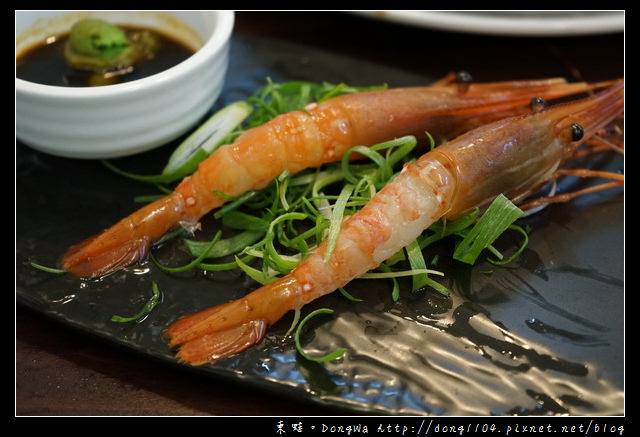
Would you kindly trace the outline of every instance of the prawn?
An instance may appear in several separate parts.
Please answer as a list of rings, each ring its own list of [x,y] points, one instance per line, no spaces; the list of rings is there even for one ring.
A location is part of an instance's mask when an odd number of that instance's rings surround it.
[[[153,243],[170,229],[180,225],[187,229],[196,230],[201,217],[230,198],[262,188],[284,171],[293,173],[340,159],[349,148],[358,145],[369,146],[397,137],[428,132],[435,137],[451,138],[470,129],[501,118],[523,112],[534,96],[550,99],[591,90],[600,85],[581,83],[568,83],[562,79],[547,79],[524,81],[508,81],[480,84],[471,83],[467,80],[456,80],[450,75],[430,86],[402,88],[343,95],[308,105],[304,111],[294,111],[278,116],[265,124],[248,130],[231,144],[220,147],[209,157],[201,163],[195,173],[183,179],[172,193],[141,208],[104,231],[73,246],[62,257],[62,269],[85,279],[100,277],[145,259]]]
[[[268,328],[291,310],[298,310],[306,304],[339,288],[377,266],[411,242],[439,218],[453,219],[476,207],[485,205],[501,193],[515,201],[521,201],[543,184],[564,173],[560,166],[584,144],[611,122],[622,115],[624,108],[624,83],[621,81],[591,96],[572,102],[559,104],[483,125],[431,150],[412,163],[407,163],[396,177],[384,187],[360,210],[344,221],[332,252],[326,261],[327,241],[323,242],[289,273],[238,299],[179,318],[166,329],[169,346],[177,349],[177,356],[181,361],[195,365],[216,361],[237,353],[260,341]],[[616,185],[624,185],[624,175],[608,174]],[[599,172],[589,173],[587,169],[582,176],[604,176]]]

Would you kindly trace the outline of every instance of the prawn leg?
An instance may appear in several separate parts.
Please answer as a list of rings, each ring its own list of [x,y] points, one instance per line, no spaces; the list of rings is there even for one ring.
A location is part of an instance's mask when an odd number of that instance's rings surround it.
[[[201,163],[195,173],[185,178],[170,195],[135,212],[98,235],[72,247],[63,256],[61,262],[63,269],[83,279],[100,277],[145,259],[152,244],[171,228],[182,225],[188,228],[196,228],[201,217],[224,203],[226,198],[238,196],[252,190],[260,190],[285,170],[291,173],[341,159],[348,149],[357,145],[369,146],[404,135],[415,135],[423,139],[426,131],[436,138],[451,138],[488,122],[528,111],[529,102],[535,97],[551,99],[601,88],[604,84],[568,83],[560,78],[538,80],[477,84],[447,80],[434,86],[391,89],[344,95],[306,106],[305,111],[294,111],[279,116],[267,123],[247,131],[232,143],[218,148],[212,155]]]
[[[564,203],[583,195],[612,188],[619,187],[624,185],[624,175],[618,173],[585,169],[558,169],[554,175],[553,180],[561,176],[573,176],[583,178],[597,178],[610,179],[610,182],[602,183],[587,187],[582,189],[564,193],[539,197],[531,200],[519,205],[519,208],[524,211],[529,211],[547,204],[556,203]]]
[[[431,224],[442,217],[454,218],[475,207],[485,205],[500,194],[515,198],[548,180],[556,173],[560,165],[582,144],[622,113],[624,106],[624,84],[621,82],[589,98],[502,120],[480,127],[426,153],[413,163],[406,164],[401,172],[359,211],[344,221],[333,250],[325,262],[327,243],[323,242],[289,274],[250,293],[243,298],[183,317],[170,326],[166,332],[170,346],[176,347],[179,360],[195,365],[218,360],[239,352],[261,340],[266,328],[274,323],[290,310],[297,310],[311,301],[332,292],[377,266],[415,239]]]

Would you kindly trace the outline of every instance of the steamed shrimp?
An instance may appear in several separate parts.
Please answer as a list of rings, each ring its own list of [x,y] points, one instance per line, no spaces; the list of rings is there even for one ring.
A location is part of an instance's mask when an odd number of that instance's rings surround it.
[[[398,175],[382,189],[359,211],[345,220],[330,257],[326,261],[327,241],[322,243],[288,274],[238,299],[178,319],[166,331],[170,346],[177,347],[179,360],[196,365],[221,359],[237,353],[260,341],[268,328],[290,310],[298,310],[306,304],[337,289],[374,268],[414,240],[430,225],[441,218],[453,219],[473,208],[485,205],[501,193],[518,202],[538,187],[562,173],[561,164],[571,157],[578,147],[593,137],[614,119],[622,115],[624,104],[624,83],[620,81],[616,85],[582,100],[492,122],[470,131],[424,154],[413,163],[406,164]],[[624,175],[608,174],[618,186],[624,184]],[[593,176],[603,176],[596,171]]]
[[[524,112],[533,96],[550,99],[594,89],[599,86],[580,83],[570,84],[561,79],[551,79],[477,84],[461,83],[447,79],[431,86],[366,92],[345,95],[307,106],[304,111],[293,111],[279,116],[265,124],[247,131],[231,144],[220,147],[207,159],[200,164],[196,172],[182,181],[171,194],[145,206],[101,233],[71,247],[62,257],[62,269],[80,277],[91,278],[100,277],[145,259],[153,243],[173,227],[182,226],[188,229],[196,229],[200,218],[232,197],[262,188],[284,171],[291,173],[341,159],[346,151],[356,145],[369,146],[404,135],[417,135],[426,132],[437,138],[450,138],[491,121]]]

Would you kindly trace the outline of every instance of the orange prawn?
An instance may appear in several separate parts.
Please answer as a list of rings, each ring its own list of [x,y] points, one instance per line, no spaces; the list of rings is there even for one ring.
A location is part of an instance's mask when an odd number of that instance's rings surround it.
[[[428,152],[412,163],[406,164],[398,175],[374,196],[366,206],[345,220],[330,257],[325,261],[326,241],[322,243],[292,271],[243,297],[178,319],[166,329],[169,345],[178,349],[179,360],[196,365],[221,359],[239,352],[260,341],[268,328],[291,310],[297,310],[309,302],[334,291],[374,268],[418,237],[433,222],[443,217],[452,219],[475,207],[485,205],[501,193],[518,203],[543,184],[564,173],[560,166],[583,144],[624,112],[624,82],[620,82],[592,96],[574,102],[561,104],[486,124]],[[624,176],[620,174],[606,174],[618,185],[624,185]],[[600,173],[586,170],[577,173],[584,176],[604,176]]]
[[[304,111],[294,111],[279,116],[264,125],[248,130],[231,144],[220,147],[207,159],[200,164],[197,171],[183,180],[171,194],[145,206],[101,233],[71,247],[62,257],[62,268],[79,277],[91,278],[100,277],[145,259],[152,244],[174,226],[181,225],[188,229],[195,229],[200,218],[232,197],[262,188],[284,171],[294,172],[339,160],[348,149],[357,145],[369,146],[397,137],[428,132],[436,138],[450,138],[488,122],[526,111],[531,99],[537,96],[550,99],[591,90],[599,86],[582,83],[568,83],[562,79],[551,79],[471,84],[447,78],[430,86],[374,91],[345,95],[307,106]]]

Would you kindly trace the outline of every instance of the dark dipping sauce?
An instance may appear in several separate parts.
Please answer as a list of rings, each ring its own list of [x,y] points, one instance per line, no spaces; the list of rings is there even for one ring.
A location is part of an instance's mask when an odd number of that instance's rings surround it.
[[[28,81],[46,85],[70,87],[83,87],[92,86],[89,82],[97,73],[72,67],[65,62],[64,49],[69,37],[67,33],[50,39],[21,53],[16,60],[16,77]],[[176,65],[190,57],[195,51],[179,41],[155,31],[127,26],[120,26],[128,36],[141,31],[152,32],[158,39],[159,47],[153,58],[140,61],[128,68],[126,73],[122,74],[105,73],[106,77],[112,76],[104,81],[103,85],[108,85],[133,81],[164,71]]]

